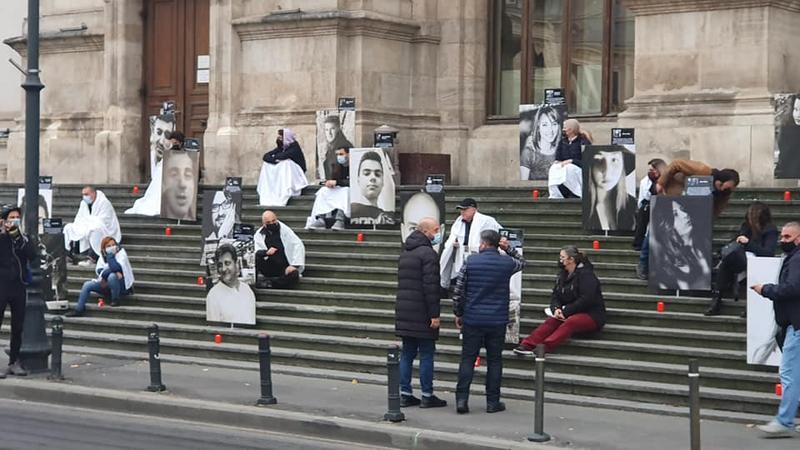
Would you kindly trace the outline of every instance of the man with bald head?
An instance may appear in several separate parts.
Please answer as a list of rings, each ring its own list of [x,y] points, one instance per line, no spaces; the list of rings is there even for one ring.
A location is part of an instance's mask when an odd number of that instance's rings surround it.
[[[298,283],[300,276],[304,269],[305,261],[305,247],[299,237],[291,230],[289,226],[279,221],[277,216],[272,210],[266,210],[262,215],[262,227],[257,230],[254,237],[256,268],[256,288],[272,288],[285,289],[293,287]]]
[[[775,315],[775,320],[781,331],[779,345],[782,344],[782,357],[780,375],[783,393],[777,414],[769,424],[757,426],[763,432],[765,437],[790,437],[794,435],[795,420],[800,404],[800,249],[800,222],[789,222],[782,228],[779,244],[784,254],[777,284],[758,284],[751,287],[758,294],[772,301]]]
[[[423,408],[444,407],[447,402],[438,398],[433,394],[433,382],[435,342],[439,337],[440,313],[440,281],[438,256],[433,247],[441,237],[439,220],[429,217],[423,217],[419,222],[417,228],[406,238],[403,252],[400,256],[398,264],[398,286],[396,300],[396,335],[402,338],[402,350],[400,358],[400,390],[402,407],[419,406]],[[411,381],[413,363],[418,353],[420,358],[419,373],[422,396],[421,400],[413,396]]]

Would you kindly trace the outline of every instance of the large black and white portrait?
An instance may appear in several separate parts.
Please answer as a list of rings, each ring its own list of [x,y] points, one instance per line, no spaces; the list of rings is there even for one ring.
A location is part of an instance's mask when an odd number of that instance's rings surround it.
[[[52,208],[52,200],[53,196],[52,189],[40,189],[38,197],[38,210],[39,224],[37,232],[39,234],[43,234],[43,220],[51,218]],[[25,229],[25,222],[26,196],[24,188],[18,188],[17,204],[21,209],[22,215],[21,220],[23,232],[27,232]]]
[[[446,235],[445,230],[445,196],[443,191],[437,192],[421,192],[401,192],[400,197],[402,208],[401,222],[400,226],[402,243],[404,243],[408,236],[415,230],[422,219],[429,217],[439,221],[440,229],[440,238],[442,243]],[[437,244],[432,246],[438,253],[440,244]]]
[[[587,146],[583,153],[583,192],[582,196],[584,228],[588,230],[599,230],[614,231],[621,230],[632,231],[635,227],[635,221],[637,206],[636,199],[635,154],[623,145],[610,145],[608,146]]]
[[[775,178],[790,179],[800,178],[800,93],[796,94],[779,94],[775,96],[775,167],[774,174]]]
[[[58,226],[49,226],[51,221],[47,218],[44,222],[44,229],[39,241],[39,248],[41,257],[41,266],[43,278],[42,287],[42,296],[45,302],[67,301],[67,269],[66,252],[60,218],[53,221],[58,222]]]
[[[207,293],[206,300],[206,315],[207,321],[254,325],[256,320],[256,313],[255,296],[249,285],[240,279],[240,260],[237,250],[233,244],[222,244],[217,247],[214,257],[215,271],[218,275],[218,280]]]
[[[336,163],[335,151],[340,148],[353,148],[355,141],[355,111],[350,111],[331,109],[317,111],[316,115],[317,175],[320,180],[332,179],[333,173],[333,168]]]
[[[233,238],[234,224],[241,222],[242,196],[241,191],[235,192],[226,190],[222,191],[205,191],[203,197],[203,210],[202,229],[204,240],[216,240],[229,238]]]
[[[566,105],[519,105],[520,123],[520,180],[547,180],[550,167],[554,164],[556,151],[562,139],[562,133],[563,123],[567,115]]]
[[[161,217],[170,219],[195,221],[196,217],[197,189],[199,174],[199,152],[188,150],[168,150],[164,153],[161,204]]]
[[[395,209],[395,187],[393,177],[393,170],[390,159],[384,150],[379,148],[364,148],[350,150],[350,195],[351,211],[350,224],[355,225],[392,225],[396,224]]]
[[[155,216],[161,214],[161,194],[163,174],[163,158],[165,153],[170,147],[170,141],[167,136],[176,129],[174,103],[166,102],[158,115],[150,116],[149,120],[150,128],[150,172],[151,180],[143,196],[135,201],[132,207],[125,210],[124,214]]]
[[[649,263],[650,269],[649,284],[652,289],[691,290],[710,290],[711,279],[712,223],[713,200],[711,196],[699,197],[671,197],[659,195],[652,197],[649,243],[650,247]]]
[[[780,366],[783,354],[777,344],[776,335],[779,331],[779,327],[775,321],[773,302],[757,293],[751,289],[747,289],[747,363],[774,366]],[[781,267],[782,259],[777,257],[763,257],[747,256],[747,286],[758,284],[777,284]]]

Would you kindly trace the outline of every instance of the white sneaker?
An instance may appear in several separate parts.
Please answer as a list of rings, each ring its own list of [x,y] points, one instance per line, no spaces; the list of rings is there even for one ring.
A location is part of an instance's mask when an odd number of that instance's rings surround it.
[[[305,229],[325,229],[326,225],[324,220],[320,218],[314,219],[310,217],[309,217],[306,224]]]
[[[78,263],[78,266],[85,267],[91,267],[97,264],[89,259],[87,259]]]
[[[330,229],[338,231],[345,230],[345,226],[343,221],[339,220],[337,220]]]
[[[775,420],[771,420],[768,424],[762,425],[757,426],[757,429],[764,433],[761,437],[770,438],[786,438],[793,437],[794,435],[792,428],[783,426]]]

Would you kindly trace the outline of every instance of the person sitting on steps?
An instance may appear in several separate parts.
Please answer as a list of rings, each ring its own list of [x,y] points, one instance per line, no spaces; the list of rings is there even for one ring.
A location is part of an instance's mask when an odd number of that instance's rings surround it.
[[[347,219],[350,215],[350,209],[349,188],[350,184],[349,163],[349,154],[350,150],[347,146],[335,150],[336,161],[333,165],[330,178],[323,182],[323,186],[317,192],[311,214],[307,219],[306,229],[324,229],[329,227],[333,230],[344,230]]]
[[[107,236],[101,241],[101,253],[96,264],[95,273],[99,276],[95,279],[86,281],[83,285],[75,309],[65,315],[72,317],[82,316],[85,312],[86,303],[91,293],[95,292],[110,300],[110,306],[119,306],[120,298],[131,293],[134,281],[134,275],[125,249],[121,248],[113,237]]]
[[[559,258],[560,269],[551,298],[550,310],[552,314],[514,349],[514,353],[524,356],[533,355],[535,347],[543,343],[548,354],[565,342],[575,333],[584,333],[596,331],[602,328],[606,321],[606,311],[600,283],[588,258],[574,246],[562,247]]]

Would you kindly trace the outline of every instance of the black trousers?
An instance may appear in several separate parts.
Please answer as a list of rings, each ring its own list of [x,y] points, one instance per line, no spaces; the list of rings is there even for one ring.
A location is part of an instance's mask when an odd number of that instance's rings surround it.
[[[9,364],[15,363],[19,356],[22,338],[24,320],[25,316],[26,294],[26,288],[19,282],[14,282],[10,283],[4,283],[0,288],[0,328],[2,324],[7,305],[10,307],[11,317],[11,332],[10,343]]]
[[[737,275],[747,270],[747,261],[742,248],[741,252],[735,252],[730,254],[720,262],[717,274],[716,285],[717,291],[721,293],[730,293],[738,295],[738,289],[735,289]]]
[[[294,271],[288,275],[284,274],[279,276],[274,276],[271,274],[267,274],[267,265],[264,259],[267,251],[261,250],[256,253],[255,257],[256,263],[256,269],[260,278],[270,282],[271,287],[281,289],[294,287],[299,281],[299,271]]]
[[[486,359],[487,367],[485,388],[487,405],[497,403],[500,399],[500,390],[502,378],[502,354],[506,329],[506,325],[479,327],[466,325],[462,326],[462,349],[456,391],[456,399],[468,400],[470,388],[473,378],[475,361],[482,346],[486,348]]]
[[[635,250],[640,250],[649,224],[650,212],[649,202],[645,202],[637,211],[633,246]]]

